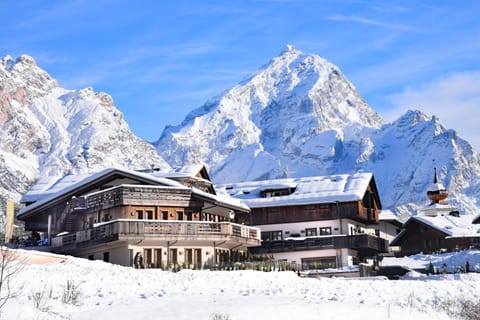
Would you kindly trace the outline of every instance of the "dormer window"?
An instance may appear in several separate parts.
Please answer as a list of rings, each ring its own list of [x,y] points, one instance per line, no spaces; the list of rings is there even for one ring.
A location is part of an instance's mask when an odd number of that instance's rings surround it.
[[[282,196],[286,196],[291,194],[295,192],[296,188],[296,185],[285,185],[281,184],[283,185],[277,185],[267,186],[265,189],[261,190],[261,196],[264,198],[275,197]]]

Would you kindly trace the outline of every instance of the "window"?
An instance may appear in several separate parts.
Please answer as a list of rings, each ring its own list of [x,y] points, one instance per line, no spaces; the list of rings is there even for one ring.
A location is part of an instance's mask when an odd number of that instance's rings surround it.
[[[94,260],[94,255],[89,255],[88,258],[88,260]]]
[[[109,252],[104,252],[103,257],[103,261],[105,262],[109,262]]]
[[[137,219],[138,219],[142,220],[143,218],[143,212],[142,210],[138,210],[136,211]]]
[[[192,212],[187,212],[186,215],[187,221],[192,221]]]
[[[317,236],[317,229],[315,228],[306,228],[305,231],[306,236]]]
[[[332,231],[331,227],[320,227],[320,235],[332,235]]]
[[[162,219],[164,220],[168,220],[168,211],[162,211]]]
[[[261,232],[261,240],[264,241],[271,241],[271,233],[269,232]]]
[[[148,210],[146,212],[147,219],[149,220],[153,220],[153,212],[154,211]]]
[[[183,211],[177,211],[177,220],[183,220]]]
[[[261,237],[263,241],[269,241],[282,240],[282,232],[281,230],[279,231],[271,231],[263,232],[261,233]]]
[[[425,239],[424,242],[424,248],[426,248],[427,249],[432,247],[432,240],[430,239]]]
[[[375,235],[378,237],[380,237],[380,230],[379,229],[375,229]]]
[[[305,270],[312,269],[321,269],[332,268],[336,268],[336,258],[334,257],[317,257],[315,258],[302,258],[302,263],[303,267]]]

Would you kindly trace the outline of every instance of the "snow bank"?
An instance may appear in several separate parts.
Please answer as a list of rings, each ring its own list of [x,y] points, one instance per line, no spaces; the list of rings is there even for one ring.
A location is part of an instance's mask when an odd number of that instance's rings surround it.
[[[411,275],[409,280],[395,281],[372,279],[322,278],[316,279],[298,277],[294,272],[218,271],[197,271],[185,270],[178,273],[172,273],[154,269],[137,270],[101,262],[68,257],[63,263],[28,264],[15,279],[17,285],[24,285],[22,295],[8,301],[1,314],[7,319],[160,319],[211,319],[214,314],[228,316],[231,320],[268,318],[273,316],[277,319],[312,319],[321,316],[330,319],[343,319],[354,314],[359,317],[367,317],[371,319],[404,319],[407,311],[411,319],[449,319],[446,315],[435,310],[439,300],[461,296],[479,300],[480,274],[445,275],[432,277],[418,277]],[[81,306],[69,305],[61,302],[67,281],[72,281],[81,291]],[[34,307],[34,293],[46,293],[43,311]]]

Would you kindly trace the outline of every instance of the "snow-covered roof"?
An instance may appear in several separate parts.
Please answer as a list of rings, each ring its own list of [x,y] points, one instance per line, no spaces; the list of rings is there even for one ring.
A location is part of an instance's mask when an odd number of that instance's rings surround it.
[[[427,191],[431,192],[440,191],[446,190],[442,183],[438,182],[434,183],[433,183],[428,187]]]
[[[59,179],[57,178],[41,180],[31,188],[32,192],[28,191],[22,198],[22,202],[36,201],[34,203],[21,209],[18,214],[19,217],[23,215],[27,212],[37,208],[66,194],[73,191],[82,186],[87,185],[97,180],[102,177],[116,172],[122,174],[129,176],[133,176],[153,182],[157,184],[161,184],[174,187],[185,187],[178,182],[164,178],[156,178],[143,173],[124,169],[114,168],[108,168],[92,174],[69,175]],[[48,182],[55,181],[52,183]]]
[[[204,198],[216,203],[218,205],[224,205],[233,207],[242,210],[248,211],[250,209],[238,200],[227,196],[220,196],[207,193],[200,190],[194,187],[189,188],[176,181],[167,178],[152,176],[154,175],[123,169],[113,168],[109,168],[92,174],[84,175],[76,175],[66,176],[60,179],[56,178],[49,179],[47,178],[40,180],[39,183],[34,185],[31,190],[26,193],[22,199],[22,202],[36,201],[34,203],[21,209],[18,214],[19,217],[33,210],[70,193],[83,186],[88,185],[103,177],[107,176],[113,173],[118,173],[130,177],[137,178],[155,185],[161,185],[165,186],[191,190],[193,194]]]
[[[187,174],[191,176],[194,176],[199,172],[205,167],[206,169],[206,165],[201,163],[197,164],[194,164],[177,167],[169,171],[169,173],[173,174],[174,173],[183,174]]]
[[[379,221],[389,221],[398,222],[399,224],[403,224],[403,222],[399,219],[397,215],[392,212],[391,210],[386,209],[382,210],[379,210],[379,215],[378,213]]]
[[[420,209],[419,210],[418,215],[421,216],[430,216],[447,215],[452,211],[453,211],[457,210],[452,206],[446,203],[434,203],[429,205],[428,205]]]
[[[333,203],[337,201],[343,202],[352,201],[357,201],[362,199],[373,176],[371,173],[356,173],[351,175],[345,174],[341,175],[321,176],[297,178],[290,178],[260,181],[233,183],[215,186],[217,190],[225,192],[234,197],[240,200],[251,208],[275,206],[300,205],[319,203]],[[293,193],[286,195],[267,197],[262,196],[262,191],[278,188],[279,186],[286,187],[296,187]]]
[[[472,221],[472,223],[476,224],[480,224],[480,214],[478,214]]]
[[[207,170],[206,164],[191,164],[193,165],[188,165],[180,167],[175,168],[167,171],[154,171],[149,173],[155,177],[170,178],[168,179],[185,178],[193,178],[197,181],[206,183],[211,185],[213,183],[209,179],[208,171],[206,171],[206,178],[201,178],[196,175],[201,172],[203,169]]]
[[[92,174],[76,174],[78,175],[58,176],[54,176],[44,177],[40,179],[22,196],[21,201],[22,203],[31,202],[37,201],[49,195],[57,193],[62,190],[90,176]]]
[[[296,188],[297,184],[296,182],[291,182],[289,183],[273,183],[268,185],[262,190],[260,191],[271,190],[280,190],[292,188]]]
[[[113,168],[108,168],[95,173],[68,175],[61,177],[60,176],[46,177],[42,178],[24,194],[21,200],[21,203],[37,201],[47,197],[54,196],[65,191],[76,189],[78,186],[83,185],[96,180],[100,177],[115,171],[117,172],[135,176],[150,180],[154,179],[157,182],[165,185],[174,186],[183,186],[179,183],[169,179],[158,177],[153,177],[147,174],[125,169]]]
[[[480,237],[480,226],[473,224],[472,223],[474,216],[466,214],[458,216],[453,216],[446,214],[448,215],[427,216],[419,215],[411,217],[406,223],[406,225],[413,221],[417,221],[424,224],[429,226],[445,234],[447,238],[460,237]],[[403,232],[395,238],[399,238]]]

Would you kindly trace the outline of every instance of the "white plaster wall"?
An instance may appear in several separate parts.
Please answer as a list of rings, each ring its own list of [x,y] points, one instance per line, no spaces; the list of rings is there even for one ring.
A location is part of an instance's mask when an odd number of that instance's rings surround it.
[[[112,263],[121,265],[125,266],[129,266],[129,255],[127,246],[122,246],[120,247],[104,247],[85,254],[81,255],[82,258],[88,259],[92,255],[93,255],[94,260],[103,260],[105,252],[109,252],[109,262]]]
[[[361,230],[365,233],[367,233],[367,229],[364,224],[348,219],[341,219],[341,227],[340,224],[340,219],[333,220],[311,221],[304,222],[288,223],[278,224],[262,225],[256,226],[261,229],[262,232],[269,231],[283,231],[283,239],[287,238],[293,234],[298,234],[301,236],[305,236],[305,228],[317,228],[317,235],[319,235],[319,227],[332,227],[332,235],[337,235],[341,234],[348,235],[352,234],[351,231],[354,230],[354,234],[361,233],[357,230]],[[374,235],[374,229],[372,232]]]
[[[307,258],[330,257],[336,257],[338,264],[341,264],[341,266],[349,266],[353,265],[353,260],[356,255],[356,251],[349,249],[344,248],[342,249],[333,249],[311,250],[305,251],[287,252],[277,253],[273,254],[274,260],[278,261],[280,260],[285,261],[289,263],[295,263],[300,265],[302,261],[302,258]]]
[[[380,233],[380,237],[390,242],[391,241],[396,237],[397,233],[397,229],[401,229],[401,227],[396,226],[388,222],[382,221],[380,221],[378,225],[369,226],[369,233],[371,232],[375,233],[375,229],[378,229]],[[389,251],[392,252],[400,251],[401,248],[397,246],[393,247],[389,247]]]

